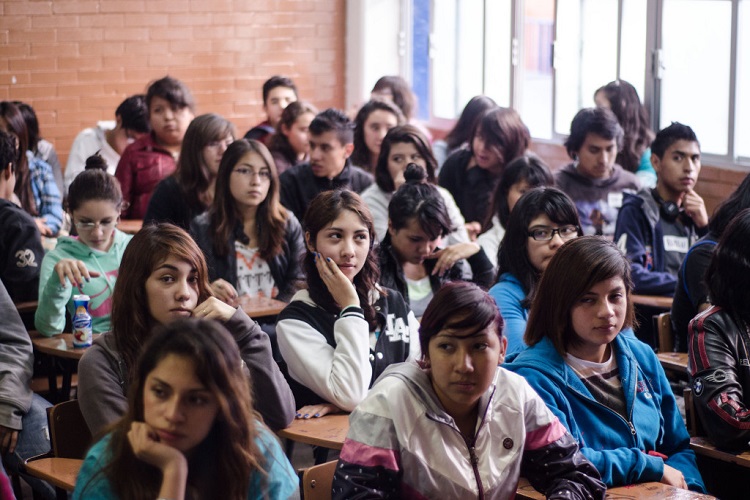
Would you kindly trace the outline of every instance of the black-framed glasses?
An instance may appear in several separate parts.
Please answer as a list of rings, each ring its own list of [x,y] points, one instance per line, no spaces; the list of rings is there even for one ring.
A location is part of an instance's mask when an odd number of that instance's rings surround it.
[[[579,226],[573,225],[566,225],[558,228],[553,228],[544,226],[540,226],[529,229],[528,236],[532,238],[536,241],[549,241],[553,239],[555,234],[557,233],[561,239],[565,241],[573,238],[577,236],[580,230]]]

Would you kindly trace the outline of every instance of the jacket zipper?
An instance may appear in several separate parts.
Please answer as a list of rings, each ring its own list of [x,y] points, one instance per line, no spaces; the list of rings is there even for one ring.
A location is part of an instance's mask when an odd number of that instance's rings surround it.
[[[471,441],[468,441],[464,435],[455,427],[446,422],[435,419],[428,415],[427,416],[432,420],[440,424],[446,425],[455,432],[456,432],[460,435],[467,447],[469,454],[470,461],[477,485],[478,489],[478,500],[484,500],[484,491],[478,465],[478,457],[476,454],[475,446],[477,435],[475,435]],[[484,415],[483,417],[479,429],[484,425]]]
[[[589,397],[580,392],[575,389],[572,390],[578,394],[578,395],[588,401],[592,402],[600,407],[604,408],[618,417],[618,418],[626,423],[628,427],[630,432],[634,439],[634,445],[637,445],[636,437],[637,435],[637,431],[634,426],[632,422],[632,412],[634,408],[636,395],[634,390],[633,399],[634,403],[630,413],[630,419],[626,419],[621,415],[615,411],[592,398]],[[634,389],[637,390],[637,383]]]

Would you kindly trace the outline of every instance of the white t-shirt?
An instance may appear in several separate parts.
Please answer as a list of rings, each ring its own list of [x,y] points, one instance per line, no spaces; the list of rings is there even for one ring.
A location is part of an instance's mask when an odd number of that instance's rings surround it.
[[[70,185],[78,174],[84,171],[86,159],[98,151],[108,164],[108,173],[114,175],[121,156],[112,148],[106,140],[106,132],[113,129],[116,125],[116,121],[99,121],[96,127],[84,129],[77,135],[72,145],[66,166],[64,176],[64,185],[66,194]]]
[[[237,291],[239,296],[246,295],[253,297],[260,297],[275,298],[278,294],[278,290],[274,282],[269,265],[260,255],[258,248],[251,248],[236,240],[235,245],[235,251],[237,262]]]

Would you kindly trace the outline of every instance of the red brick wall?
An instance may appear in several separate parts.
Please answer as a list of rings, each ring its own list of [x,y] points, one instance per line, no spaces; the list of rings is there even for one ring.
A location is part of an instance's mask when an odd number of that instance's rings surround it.
[[[319,107],[344,106],[345,0],[0,0],[0,100],[19,100],[31,104],[37,112],[43,136],[54,144],[64,166],[71,143],[78,132],[100,120],[114,119],[114,110],[126,96],[145,91],[148,82],[168,74],[183,80],[195,94],[198,113],[215,112],[231,119],[241,135],[262,118],[261,84],[274,73],[292,77],[298,86],[300,95]]]

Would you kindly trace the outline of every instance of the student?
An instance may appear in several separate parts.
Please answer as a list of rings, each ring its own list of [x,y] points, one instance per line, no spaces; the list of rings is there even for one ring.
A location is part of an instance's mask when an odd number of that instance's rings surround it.
[[[606,489],[594,467],[582,456],[574,439],[522,378],[499,367],[506,353],[502,318],[487,293],[470,283],[456,282],[442,287],[426,310],[420,326],[421,364],[410,362],[393,365],[386,370],[368,395],[350,416],[350,429],[343,446],[333,480],[333,499],[349,499],[364,491],[377,498],[513,498],[521,471],[535,488],[553,498],[604,498]]]
[[[35,111],[31,105],[20,101],[14,101],[22,115],[27,128],[29,149],[36,159],[40,160],[46,163],[51,167],[56,185],[59,192],[63,193],[63,175],[61,165],[57,154],[53,144],[43,138],[41,134],[38,118]]]
[[[615,232],[615,241],[631,262],[635,294],[673,296],[679,267],[690,246],[707,232],[708,217],[704,201],[694,190],[701,169],[700,156],[700,146],[694,133],[690,127],[674,122],[670,126],[659,131],[652,145],[652,162],[657,175],[657,183],[655,189],[643,189],[635,195],[626,194],[618,216]]]
[[[208,211],[194,219],[191,225],[191,233],[206,256],[212,291],[216,297],[232,305],[237,305],[237,298],[243,295],[275,298],[286,302],[290,300],[303,276],[299,262],[304,250],[302,230],[297,218],[279,203],[279,182],[274,163],[266,147],[258,141],[242,139],[231,144],[222,158],[216,182],[216,195]]]
[[[10,134],[0,130],[0,235],[0,278],[4,284],[13,302],[34,301],[38,299],[38,288],[40,268],[44,254],[39,231],[32,217],[12,201],[16,182],[16,149],[15,138]]]
[[[467,231],[474,240],[481,230],[481,225],[487,216],[491,195],[507,163],[526,152],[530,142],[530,133],[515,110],[504,108],[493,108],[484,113],[476,123],[471,136],[471,143],[468,149],[457,151],[447,159],[439,174],[439,184],[451,192],[467,223]]]
[[[139,94],[126,98],[117,108],[115,112],[115,121],[99,121],[96,126],[84,129],[74,139],[68,158],[64,174],[64,192],[67,193],[70,185],[75,177],[84,170],[84,166],[87,158],[97,153],[101,155],[108,164],[108,173],[114,175],[121,156],[125,149],[136,140],[150,132],[150,125],[145,95]]]
[[[499,247],[504,235],[510,214],[518,199],[526,192],[534,187],[547,186],[554,186],[554,181],[551,171],[544,161],[533,153],[528,152],[509,163],[505,169],[492,196],[491,210],[483,224],[482,231],[477,240],[494,266],[497,267],[497,256]]]
[[[381,272],[380,283],[401,293],[417,317],[421,316],[437,290],[446,282],[457,280],[471,280],[486,289],[491,285],[494,273],[491,263],[479,245],[473,242],[459,243],[440,249],[441,239],[451,232],[451,223],[441,195],[435,186],[427,182],[425,169],[415,164],[410,164],[404,173],[405,182],[394,194],[389,205],[388,230],[377,250]]]
[[[746,256],[750,254],[750,209],[743,209],[731,222],[722,235],[705,276],[712,305],[693,319],[689,324],[688,337],[688,368],[696,409],[704,428],[713,442],[720,448],[735,450],[747,450],[750,437],[750,413],[747,406],[747,397],[750,393],[750,369],[747,363],[747,353],[750,348],[750,335],[747,328],[750,323],[750,294],[747,285],[750,274],[750,266]]]
[[[0,331],[0,453],[5,464],[12,473],[25,472],[23,464],[26,459],[48,452],[50,448],[48,433],[47,409],[52,405],[31,390],[30,383],[34,367],[34,356],[30,337],[1,279],[0,281],[0,316],[2,320]],[[55,493],[48,483],[23,474],[24,480],[31,485],[35,493],[46,499],[55,499]],[[4,470],[0,464],[0,471]]]
[[[15,192],[23,209],[34,217],[35,222],[42,236],[54,237],[58,233],[62,225],[63,212],[60,193],[55,182],[51,167],[45,162],[35,157],[29,148],[27,127],[20,111],[16,105],[8,101],[0,101],[0,130],[10,134],[16,138],[16,180]]]
[[[292,211],[299,220],[303,220],[309,203],[321,192],[341,188],[346,188],[359,193],[372,184],[372,176],[350,162],[349,158],[353,150],[353,124],[341,110],[330,108],[316,115],[309,127],[310,155],[310,162],[297,165],[284,172],[280,177],[281,189],[281,201],[284,206]]]
[[[87,161],[86,169],[72,182],[67,201],[67,210],[79,236],[59,237],[56,248],[44,255],[38,289],[39,304],[35,314],[35,327],[43,335],[50,336],[64,332],[67,314],[71,319],[75,314],[74,295],[83,294],[90,296],[89,313],[92,318],[92,327],[94,334],[109,331],[112,305],[112,293],[118,276],[122,255],[132,236],[117,230],[122,203],[122,195],[119,184],[115,178],[106,172],[107,166],[101,156],[92,156]]]
[[[293,81],[289,78],[284,76],[275,75],[268,79],[262,86],[263,109],[266,114],[266,120],[253,127],[245,134],[244,138],[249,139],[258,140],[266,145],[276,130],[277,125],[281,117],[283,110],[291,103],[298,100],[297,88]]]
[[[309,139],[309,126],[318,111],[315,107],[304,101],[296,101],[289,104],[283,111],[278,125],[278,129],[269,140],[268,148],[272,155],[279,174],[298,164],[309,161],[310,146]]]
[[[688,345],[687,340],[688,324],[697,314],[710,307],[708,291],[704,278],[711,261],[716,245],[732,219],[741,211],[750,207],[750,175],[748,175],[731,195],[717,207],[710,219],[708,228],[709,232],[691,246],[682,263],[678,272],[677,280],[671,312],[671,319],[674,337],[674,351],[679,352],[687,352]]]
[[[453,127],[443,139],[434,141],[432,145],[432,149],[437,162],[437,167],[436,172],[438,173],[448,157],[461,147],[468,146],[471,137],[471,133],[478,118],[482,116],[486,111],[497,106],[496,102],[492,98],[483,95],[479,95],[471,98],[464,108],[461,114]]]
[[[188,498],[256,499],[285,499],[297,494],[298,479],[276,438],[254,415],[251,386],[256,382],[245,377],[243,361],[232,336],[215,321],[182,319],[159,328],[147,343],[133,368],[133,378],[129,393],[128,410],[112,429],[89,450],[78,475],[73,498],[166,498],[176,500]]]
[[[630,264],[614,244],[601,237],[587,236],[568,242],[554,255],[542,276],[532,304],[524,340],[530,347],[504,366],[524,377],[576,439],[583,453],[596,467],[607,487],[653,481],[701,492],[705,490],[686,428],[668,381],[653,349],[622,329],[633,326],[634,315],[631,297]]]
[[[127,412],[126,390],[136,381],[135,362],[154,325],[169,323],[179,318],[188,317],[214,319],[223,323],[234,339],[248,368],[254,384],[256,407],[268,426],[274,429],[286,427],[294,417],[294,402],[288,386],[271,355],[269,338],[247,314],[211,296],[205,260],[200,249],[185,231],[176,226],[166,223],[145,226],[134,236],[123,255],[121,266],[124,272],[119,276],[112,300],[111,331],[101,335],[85,353],[79,363],[79,383],[78,394],[82,414],[94,436]]]
[[[297,406],[297,418],[317,417],[339,411],[352,411],[364,397],[372,383],[389,364],[418,358],[417,320],[400,294],[394,290],[385,289],[377,284],[379,276],[373,237],[372,220],[365,204],[357,194],[345,189],[322,192],[310,204],[304,223],[307,252],[302,263],[307,277],[307,289],[297,292],[289,305],[280,314],[276,325],[280,350],[287,367]]]
[[[146,96],[146,104],[148,109],[151,132],[138,139],[125,149],[116,170],[115,175],[121,184],[124,198],[129,207],[123,211],[123,219],[142,219],[145,215],[152,192],[160,181],[174,172],[186,130],[193,119],[195,105],[192,94],[186,85],[180,81],[168,75],[149,84]]]
[[[374,172],[375,182],[360,194],[372,213],[377,241],[382,240],[388,229],[388,208],[392,195],[404,182],[404,173],[408,164],[413,163],[425,168],[428,183],[436,184],[435,174],[437,164],[426,137],[416,127],[407,124],[390,129],[383,140],[377,165]],[[453,227],[446,240],[448,244],[468,242],[469,237],[465,227],[465,221],[452,196],[445,188],[435,186],[442,197]]]
[[[395,75],[384,76],[377,80],[371,91],[371,99],[377,99],[389,101],[395,104],[401,111],[407,123],[414,125],[427,137],[430,142],[432,141],[432,136],[429,130],[417,119],[418,111],[418,105],[417,98],[407,81],[402,77]]]
[[[376,166],[384,138],[389,130],[399,125],[403,125],[405,120],[401,110],[394,104],[388,101],[377,99],[373,99],[364,104],[358,112],[354,121],[355,127],[353,141],[354,147],[351,157],[352,163],[373,174]]]
[[[649,125],[650,119],[647,109],[642,104],[635,88],[629,83],[623,80],[615,80],[600,88],[595,92],[594,99],[597,106],[612,110],[623,130],[623,140],[622,145],[619,149],[615,161],[626,170],[634,173],[639,180],[642,187],[653,188],[656,184],[656,174],[650,160],[651,154],[650,146],[655,136]]]
[[[577,113],[571,123],[571,132],[565,143],[568,154],[574,162],[556,171],[555,176],[556,185],[569,196],[576,204],[584,233],[602,235],[612,239],[614,234],[618,211],[622,205],[624,192],[636,192],[641,185],[634,174],[625,170],[614,162],[622,141],[623,131],[615,116],[610,110],[602,108],[584,108]]]
[[[523,350],[526,346],[524,338],[531,301],[538,288],[540,278],[553,256],[565,242],[583,235],[575,206],[566,194],[553,187],[539,187],[530,190],[520,197],[508,219],[506,232],[500,244],[497,256],[498,266],[497,283],[488,291],[497,304],[506,322],[506,330],[505,335],[508,340],[508,355]]]
[[[160,182],[155,188],[144,217],[144,223],[157,222],[169,222],[188,230],[192,219],[206,210],[213,200],[217,174],[221,159],[228,146],[234,141],[235,131],[231,122],[216,114],[205,114],[197,117],[187,127],[175,172]]]

